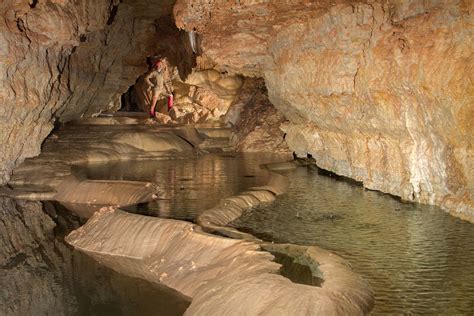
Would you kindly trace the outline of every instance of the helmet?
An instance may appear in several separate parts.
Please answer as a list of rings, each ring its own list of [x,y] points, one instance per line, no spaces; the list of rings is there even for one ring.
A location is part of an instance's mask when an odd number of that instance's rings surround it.
[[[162,63],[161,59],[158,59],[152,62],[152,66],[153,68],[157,68],[161,66],[162,64]]]

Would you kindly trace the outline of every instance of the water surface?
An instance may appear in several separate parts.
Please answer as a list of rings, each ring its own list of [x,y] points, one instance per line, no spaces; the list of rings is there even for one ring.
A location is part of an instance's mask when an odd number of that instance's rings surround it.
[[[284,173],[289,177],[291,184],[288,192],[277,198],[275,203],[255,209],[233,223],[233,226],[269,241],[294,243],[304,245],[317,245],[335,252],[350,261],[354,270],[366,278],[375,292],[376,302],[373,314],[474,314],[474,225],[451,216],[436,207],[402,203],[392,197],[326,176],[319,175],[317,170],[301,167],[292,172]]]
[[[266,184],[269,173],[261,164],[283,160],[283,156],[278,154],[224,153],[222,154],[214,154],[198,155],[190,158],[169,160],[125,161],[83,166],[87,178],[97,180],[111,179],[116,180],[125,180],[148,181],[158,184],[164,195],[159,200],[149,203],[127,208],[127,210],[145,215],[186,220],[193,220],[202,212],[218,204],[220,200],[246,190],[252,187]]]

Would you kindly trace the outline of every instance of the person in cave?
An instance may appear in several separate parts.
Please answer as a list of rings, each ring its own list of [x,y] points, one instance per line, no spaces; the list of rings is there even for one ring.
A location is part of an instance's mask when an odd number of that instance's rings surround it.
[[[166,62],[160,58],[153,57],[149,61],[149,69],[139,80],[136,86],[138,96],[139,96],[142,106],[145,111],[149,111],[150,116],[154,118],[158,105],[158,112],[164,113],[168,112],[173,105],[173,92],[170,75],[166,65]],[[164,107],[159,105],[158,102],[163,97],[167,98],[167,112]]]

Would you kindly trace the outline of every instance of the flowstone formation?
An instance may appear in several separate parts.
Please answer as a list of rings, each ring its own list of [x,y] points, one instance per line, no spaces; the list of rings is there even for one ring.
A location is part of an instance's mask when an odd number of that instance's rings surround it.
[[[185,81],[177,79],[173,82],[175,97],[175,104],[169,114],[174,121],[180,123],[217,123],[222,121],[222,117],[226,114],[229,108],[235,101],[242,85],[243,79],[239,76],[226,76],[213,69],[207,69],[194,72],[187,77]]]
[[[472,18],[474,7],[473,1],[366,1],[270,2],[245,1],[221,3],[205,1],[178,0],[174,8],[176,25],[185,30],[195,30],[201,40],[202,60],[219,70],[265,79],[270,101],[289,120],[281,126],[290,147],[299,155],[312,154],[320,167],[363,182],[364,186],[399,196],[406,200],[439,205],[455,215],[474,221],[474,164],[472,143],[473,139],[474,103],[472,49],[474,43]]]
[[[199,226],[187,222],[156,218],[127,213],[114,208],[104,208],[98,212],[84,225],[67,236],[66,241],[74,247],[121,273],[167,286],[192,299],[191,304],[184,315],[252,315],[257,314],[280,315],[296,314],[311,315],[315,314],[334,315],[348,314],[353,315],[362,315],[367,313],[373,308],[373,295],[365,280],[351,270],[347,263],[340,257],[316,247],[305,247],[290,245],[268,246],[270,251],[282,251],[308,257],[319,265],[320,274],[324,276],[324,281],[320,287],[294,283],[278,273],[280,265],[272,261],[273,257],[269,252],[260,251],[260,247],[256,243],[220,237],[203,233]]]

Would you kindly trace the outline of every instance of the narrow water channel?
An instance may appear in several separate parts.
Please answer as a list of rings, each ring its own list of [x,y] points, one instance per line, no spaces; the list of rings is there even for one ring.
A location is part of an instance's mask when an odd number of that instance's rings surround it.
[[[473,314],[474,307],[474,225],[451,216],[436,207],[402,203],[392,197],[323,175],[318,174],[318,170],[302,167],[286,173],[291,183],[288,192],[278,197],[275,203],[254,209],[233,223],[234,227],[253,234],[268,241],[306,245],[316,245],[335,252],[351,262],[353,269],[367,279],[375,293],[376,303],[372,314]]]

